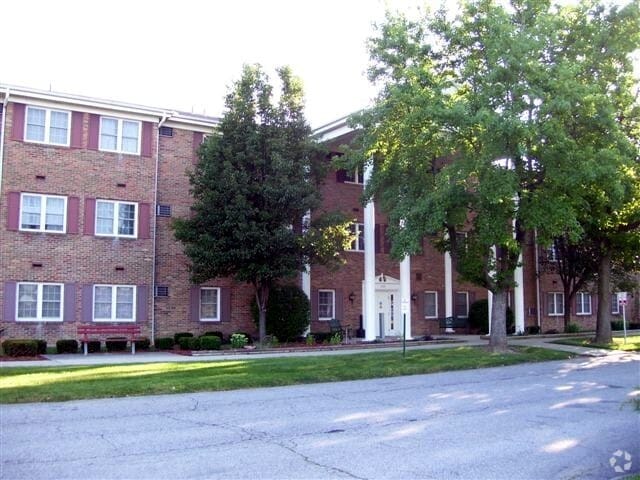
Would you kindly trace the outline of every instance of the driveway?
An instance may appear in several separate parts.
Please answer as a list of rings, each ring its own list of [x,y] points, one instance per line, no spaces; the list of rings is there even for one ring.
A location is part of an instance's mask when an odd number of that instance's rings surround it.
[[[225,392],[1,406],[0,433],[1,478],[8,479],[181,479],[185,478],[256,479],[287,478],[434,479],[600,479],[617,477],[616,467],[624,473],[640,472],[640,415],[629,402],[631,392],[640,388],[640,354],[617,354],[600,357],[468,371],[361,381]],[[354,354],[354,368],[359,368]]]

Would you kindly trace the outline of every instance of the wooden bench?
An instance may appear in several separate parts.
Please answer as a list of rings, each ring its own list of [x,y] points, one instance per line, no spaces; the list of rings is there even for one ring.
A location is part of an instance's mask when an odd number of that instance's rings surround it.
[[[139,335],[141,330],[139,325],[81,325],[77,327],[77,334],[82,337],[80,341],[84,344],[83,347],[84,355],[88,355],[88,342],[91,340],[88,335],[121,335],[128,336],[131,343],[131,353],[135,355],[135,343]]]
[[[458,329],[464,329],[467,334],[469,330],[468,317],[459,317],[453,316],[439,319],[439,325],[440,329],[444,329],[446,333],[452,333],[453,330]]]

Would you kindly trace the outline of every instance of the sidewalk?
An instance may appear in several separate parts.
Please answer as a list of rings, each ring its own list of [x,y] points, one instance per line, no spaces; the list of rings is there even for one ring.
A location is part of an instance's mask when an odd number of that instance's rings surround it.
[[[87,355],[77,354],[64,354],[44,355],[45,360],[21,361],[0,361],[0,368],[10,367],[103,365],[137,363],[216,361],[281,357],[295,357],[354,354],[376,351],[402,351],[402,343],[395,342],[384,344],[370,344],[358,346],[338,346],[323,348],[295,349],[281,349],[275,348],[264,351],[249,350],[243,351],[223,351],[212,353],[195,353],[191,356],[168,352],[137,352],[134,356],[130,353],[96,353]],[[640,353],[629,352],[564,345],[549,343],[558,339],[558,337],[532,336],[515,336],[508,339],[509,345],[520,345],[546,348],[568,352],[583,356],[599,357],[629,353],[640,355]],[[439,341],[431,342],[407,343],[407,350],[454,348],[458,346],[487,346],[488,340],[477,335],[452,335],[439,337]]]

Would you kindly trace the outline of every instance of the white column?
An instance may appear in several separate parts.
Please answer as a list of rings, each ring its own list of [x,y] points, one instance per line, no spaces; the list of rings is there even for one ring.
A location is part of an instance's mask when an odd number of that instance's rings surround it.
[[[524,278],[522,262],[522,253],[520,253],[518,260],[518,265],[514,272],[515,287],[514,290],[514,305],[515,327],[516,333],[524,332],[525,328],[525,318],[524,295]]]
[[[377,333],[376,308],[375,301],[375,207],[373,201],[369,201],[366,205],[364,211],[364,272],[363,321],[365,332],[365,341],[372,341],[376,339]],[[373,165],[370,163],[365,166],[364,175],[365,186],[368,183],[372,175]]]
[[[494,293],[489,290],[487,291],[488,299],[488,334],[491,334],[491,319],[493,303],[493,294]]]
[[[412,339],[411,314],[411,285],[410,262],[410,258],[407,254],[400,263],[400,295],[402,304],[410,307],[406,309],[405,330],[406,339]]]
[[[311,284],[310,269],[310,265],[307,264],[301,274],[301,288],[311,303]],[[310,224],[310,212],[306,212],[308,213],[303,217],[303,227]],[[305,332],[305,336],[310,333],[310,324]]]
[[[445,268],[445,317],[449,317],[453,316],[453,282],[452,261],[451,256],[449,252],[445,252],[444,256]]]

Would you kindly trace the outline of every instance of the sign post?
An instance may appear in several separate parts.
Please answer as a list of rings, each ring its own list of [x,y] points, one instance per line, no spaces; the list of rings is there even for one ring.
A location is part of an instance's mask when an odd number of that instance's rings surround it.
[[[619,297],[619,304],[622,308],[623,332],[624,330],[624,344],[628,343],[627,342],[627,338],[626,317],[626,306],[627,302],[626,298],[626,294],[625,292],[624,296]]]
[[[403,357],[407,356],[406,355],[406,316],[408,312],[409,307],[409,303],[408,300],[404,299],[401,302],[401,307],[403,318]]]

